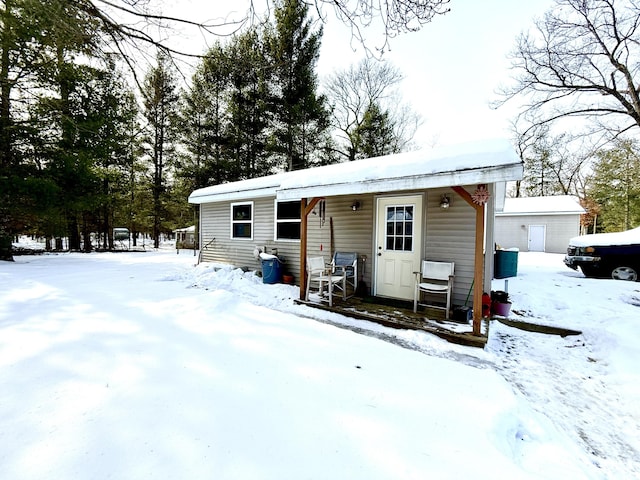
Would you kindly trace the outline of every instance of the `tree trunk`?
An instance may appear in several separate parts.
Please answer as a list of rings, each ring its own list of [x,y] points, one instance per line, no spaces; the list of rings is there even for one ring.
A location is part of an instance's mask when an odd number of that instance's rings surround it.
[[[93,248],[92,246],[90,222],[88,220],[86,213],[83,217],[82,233],[83,241],[83,251],[87,253],[91,252]]]
[[[10,199],[7,191],[8,187],[10,167],[12,163],[11,155],[12,151],[10,133],[11,120],[10,113],[10,96],[11,86],[9,80],[9,73],[10,59],[9,52],[11,45],[10,40],[11,28],[8,20],[12,9],[11,0],[5,0],[5,9],[4,28],[0,30],[2,54],[0,60],[0,186],[1,190],[0,197],[0,260],[13,261],[11,239],[12,239],[10,206]]]
[[[80,238],[77,218],[73,215],[69,215],[67,220],[68,234],[68,245],[70,251],[79,251],[81,248],[80,242]]]
[[[161,196],[163,184],[163,164],[164,142],[164,127],[163,122],[165,118],[161,118],[160,126],[156,128],[156,137],[154,149],[155,160],[154,193],[154,223],[153,228],[154,248],[159,248],[160,238],[161,216],[162,212],[161,205]]]
[[[9,80],[10,54],[11,44],[11,27],[9,18],[12,14],[12,4],[11,0],[5,0],[5,18],[3,19],[4,27],[0,32],[1,38],[0,48],[2,49],[0,61],[0,172],[7,172],[11,163],[11,154],[12,150],[11,145],[10,131],[11,125],[10,107],[11,95],[11,84]]]
[[[0,236],[0,261],[13,261],[12,250],[11,235],[6,235],[4,234]]]

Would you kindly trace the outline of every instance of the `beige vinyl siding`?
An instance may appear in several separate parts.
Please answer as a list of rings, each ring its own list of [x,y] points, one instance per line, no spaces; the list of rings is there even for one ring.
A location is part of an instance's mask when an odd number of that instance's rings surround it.
[[[475,209],[451,189],[428,190],[426,197],[426,238],[425,236],[423,259],[455,262],[455,269],[454,288],[452,305],[463,305],[473,281],[474,275],[475,221]],[[450,206],[447,210],[440,208],[441,194],[446,194],[450,200]],[[477,186],[466,187],[466,191],[473,192]],[[472,306],[473,292],[469,298],[468,306]]]
[[[239,267],[246,267],[257,270],[261,269],[260,261],[253,256],[256,246],[267,253],[272,253],[276,248],[278,256],[285,260],[284,271],[290,271],[298,280],[300,241],[274,241],[274,198],[253,199],[253,239],[231,239],[231,203],[243,203],[229,201],[203,204],[200,224],[202,246],[209,246],[202,251],[202,261],[230,264]]]
[[[565,253],[569,242],[570,238],[580,235],[580,214],[566,214],[564,215],[505,215],[496,216],[495,229],[496,243],[503,248],[517,248],[521,251],[528,251],[529,225],[546,225],[545,252],[550,253]]]
[[[426,259],[456,262],[453,305],[463,305],[473,280],[474,268],[475,210],[451,189],[434,189],[436,190],[401,192],[406,194],[425,193],[423,253],[422,258]],[[370,294],[372,287],[372,274],[374,262],[375,208],[375,194],[328,197],[325,202],[324,223],[319,202],[308,217],[308,256],[324,256],[326,263],[330,262],[332,251],[358,252],[360,273]],[[252,269],[260,269],[260,263],[252,255],[256,246],[269,252],[277,247],[278,255],[286,260],[285,270],[294,275],[295,281],[299,285],[300,273],[299,251],[300,241],[274,241],[274,214],[275,200],[271,198],[254,199],[254,225],[253,240],[230,239],[230,202],[203,204],[201,221],[202,245],[206,245],[212,238],[216,238],[211,247],[202,252],[202,261],[228,263],[241,267],[246,266]],[[451,207],[445,211],[439,207],[442,193],[447,194],[451,200]],[[351,207],[357,201],[360,207],[355,212]],[[466,188],[471,192],[475,189],[475,185]],[[470,296],[469,305],[473,302]]]
[[[475,210],[450,189],[428,190],[425,196],[425,214],[423,248],[422,258],[456,262],[456,276],[454,284],[454,304],[460,305],[464,303],[473,279],[474,272]],[[319,215],[309,214],[308,256],[323,255],[328,263],[331,258],[331,232],[330,223],[333,218],[334,251],[356,251],[360,258],[359,269],[365,268],[363,277],[370,294],[372,286],[372,276],[374,260],[375,212],[375,195],[332,197],[326,200],[325,222],[322,226]],[[445,192],[451,200],[451,207],[445,211],[440,208],[440,198]],[[350,206],[357,200],[360,204],[359,208],[355,213]],[[424,192],[402,192],[402,194],[425,193]],[[315,212],[320,213],[320,207],[316,205]],[[473,302],[470,296],[469,305]],[[474,191],[469,186],[468,191]]]
[[[325,211],[324,224],[320,216],[320,204],[317,204],[312,213],[308,217],[308,237],[307,256],[324,256],[326,263],[330,262],[332,257],[331,225],[333,222],[333,251],[352,252],[358,253],[359,261],[359,275],[364,281],[369,294],[371,290],[371,281],[372,241],[374,222],[374,215],[373,211],[374,199],[373,195],[349,195],[327,198]],[[353,211],[352,206],[357,200],[360,205],[357,211]]]
[[[202,261],[230,264],[240,267],[257,268],[259,264],[252,254],[255,247],[256,230],[260,227],[255,214],[260,201],[253,201],[254,208],[253,213],[254,220],[253,225],[253,239],[231,239],[231,202],[226,202],[203,204],[200,225],[201,231]]]

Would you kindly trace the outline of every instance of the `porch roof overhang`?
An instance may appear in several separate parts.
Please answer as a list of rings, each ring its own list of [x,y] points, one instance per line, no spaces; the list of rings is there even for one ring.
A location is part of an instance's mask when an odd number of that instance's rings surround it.
[[[284,173],[204,188],[194,191],[189,198],[189,202],[198,204],[222,201],[270,197],[275,197],[280,200],[293,200],[304,198],[373,193],[386,193],[472,184],[496,183],[522,179],[523,164],[508,141],[491,141],[470,143],[456,146],[402,153]]]
[[[382,176],[378,178],[355,179],[346,181],[322,181],[322,179],[311,177],[305,185],[290,186],[285,182],[276,192],[277,200],[290,200],[322,196],[323,197],[372,193],[384,193],[476,184],[503,182],[518,178],[522,175],[522,165],[514,164],[453,171],[424,173],[407,176]]]

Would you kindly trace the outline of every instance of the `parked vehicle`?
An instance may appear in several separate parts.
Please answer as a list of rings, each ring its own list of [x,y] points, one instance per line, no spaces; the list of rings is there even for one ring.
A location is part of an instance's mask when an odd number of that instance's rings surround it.
[[[567,254],[564,259],[564,263],[569,267],[575,270],[579,268],[586,277],[609,278],[620,280],[637,281],[640,276],[640,227],[622,232],[584,235],[572,238],[569,243]]]
[[[130,236],[129,231],[127,228],[121,227],[117,227],[113,228],[113,234],[114,240],[118,241],[129,240]]]

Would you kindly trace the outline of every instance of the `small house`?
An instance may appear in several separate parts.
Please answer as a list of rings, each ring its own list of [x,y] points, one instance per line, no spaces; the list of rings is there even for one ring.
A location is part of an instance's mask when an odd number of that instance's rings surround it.
[[[260,252],[275,253],[285,261],[284,268],[300,286],[301,298],[304,298],[306,258],[323,255],[328,262],[335,251],[357,252],[359,284],[366,287],[367,295],[413,301],[416,274],[423,259],[455,262],[453,305],[463,305],[471,297],[474,307],[474,330],[480,323],[482,292],[490,290],[493,265],[493,248],[485,249],[485,245],[494,245],[493,224],[496,198],[503,198],[506,182],[522,178],[522,162],[508,142],[492,141],[404,153],[289,172],[198,189],[190,195],[189,202],[200,205],[199,239],[202,261],[221,262],[258,269]]]
[[[565,253],[570,239],[580,234],[580,219],[582,214],[586,213],[576,196],[563,195],[557,196],[505,198],[503,210],[496,210],[495,229],[495,243],[504,248],[516,248],[521,251],[526,251],[556,253]]]
[[[176,249],[192,249],[196,246],[195,239],[195,235],[196,229],[195,224],[191,226],[177,229],[173,230],[176,240]]]

